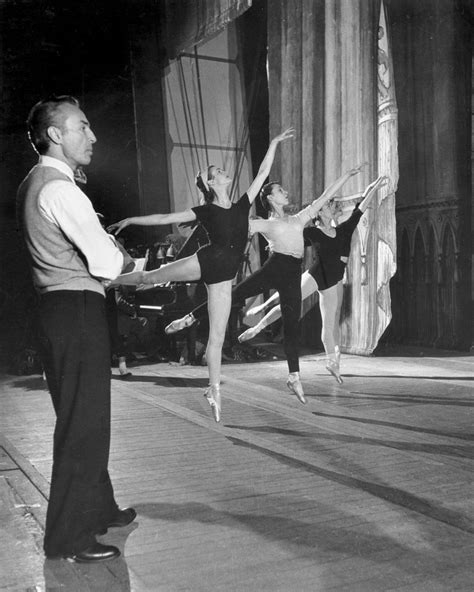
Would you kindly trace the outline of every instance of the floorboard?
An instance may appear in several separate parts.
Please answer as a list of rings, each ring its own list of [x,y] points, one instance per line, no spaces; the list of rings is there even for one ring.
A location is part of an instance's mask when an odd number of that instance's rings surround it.
[[[382,592],[465,591],[474,589],[473,418],[473,357],[455,353],[415,358],[407,356],[375,357],[343,356],[344,385],[339,385],[325,372],[322,355],[304,355],[300,365],[308,403],[302,406],[285,386],[286,370],[284,361],[223,365],[223,422],[215,424],[202,394],[207,382],[207,368],[160,363],[133,367],[129,381],[112,376],[112,440],[110,470],[118,503],[136,507],[139,518],[125,529],[111,529],[101,540],[120,547],[122,557],[98,567],[44,559],[41,548],[51,469],[51,451],[54,416],[45,384],[40,376],[0,376],[0,482],[2,533],[0,544],[0,591],[41,591],[262,592]]]

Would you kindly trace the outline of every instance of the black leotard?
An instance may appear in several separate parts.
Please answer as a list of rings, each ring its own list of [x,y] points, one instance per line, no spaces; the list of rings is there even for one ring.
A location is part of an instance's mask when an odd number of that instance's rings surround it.
[[[201,279],[207,284],[212,284],[233,279],[238,271],[248,239],[248,219],[250,207],[249,199],[246,193],[236,202],[227,209],[214,204],[208,204],[192,208],[198,220],[205,228],[209,236],[210,244],[198,249],[197,254],[201,270]]]
[[[308,271],[316,281],[319,290],[323,290],[331,287],[337,284],[343,278],[346,264],[340,257],[349,257],[352,235],[363,213],[359,209],[357,204],[352,214],[347,220],[336,227],[336,234],[333,238],[327,235],[316,226],[305,228],[304,233],[304,238],[310,241],[314,247],[315,261]]]
[[[299,371],[299,343],[301,303],[301,269],[302,259],[296,258],[292,256],[275,252],[271,254],[263,266],[235,286],[232,291],[232,301],[242,306],[248,298],[264,293],[271,289],[275,289],[279,292],[284,334],[283,345],[290,373]],[[208,315],[208,303],[205,301],[191,311],[193,316],[196,320],[203,320]]]

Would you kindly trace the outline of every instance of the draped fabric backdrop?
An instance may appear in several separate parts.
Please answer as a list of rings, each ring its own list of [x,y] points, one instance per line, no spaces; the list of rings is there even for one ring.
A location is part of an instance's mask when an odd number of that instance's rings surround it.
[[[398,166],[396,156],[396,112],[392,79],[387,90],[388,95],[378,100],[377,83],[379,72],[386,82],[390,64],[389,60],[379,65],[380,48],[389,55],[386,30],[377,53],[380,3],[376,0],[302,0],[298,2],[272,1],[268,16],[268,41],[270,120],[271,136],[290,125],[296,127],[297,137],[293,143],[284,143],[274,169],[296,204],[302,205],[317,195],[343,172],[361,162],[368,162],[362,173],[350,179],[341,191],[343,195],[358,196],[379,173],[390,175],[391,181],[364,215],[354,236],[344,287],[344,302],[342,316],[342,346],[345,351],[360,354],[371,354],[391,318],[388,281],[395,271],[395,229],[394,194],[398,177]],[[352,209],[354,200],[348,199],[347,210]]]
[[[376,296],[378,329],[381,333],[388,325],[392,319],[390,288],[389,283],[396,271],[397,252],[395,214],[395,195],[398,186],[399,172],[398,147],[398,112],[396,100],[393,70],[392,49],[389,37],[386,9],[382,0],[380,8],[378,35],[377,80],[378,174],[386,175],[389,180],[387,184],[379,190],[377,207],[374,228],[376,239],[377,273]]]
[[[211,164],[225,169],[233,178],[230,195],[234,202],[247,190],[253,178],[252,172],[247,114],[248,99],[246,95],[239,59],[240,46],[235,23],[230,23],[221,32],[188,52],[184,52],[175,60],[170,61],[162,79],[164,102],[168,180],[171,211],[180,211],[199,205],[202,198],[194,183],[197,171],[207,171],[207,166]],[[253,240],[248,245],[245,259],[237,277],[237,281],[256,270],[260,265],[257,241]],[[175,233],[187,237],[191,230],[177,226]]]
[[[137,165],[139,181],[139,208],[142,215],[156,212],[159,207],[163,212],[174,205],[169,168],[168,154],[161,148],[163,139],[168,133],[170,108],[167,113],[166,83],[163,79],[169,74],[168,64],[173,70],[184,50],[195,56],[195,46],[211,39],[217,32],[224,31],[227,25],[251,6],[251,0],[145,0],[128,7],[127,16],[131,33],[130,56],[137,153]],[[157,238],[156,228],[148,227],[144,230],[149,242]],[[183,70],[186,77],[186,62],[190,60],[184,57]],[[179,94],[176,102],[182,103]]]
[[[248,107],[240,60],[239,36],[233,21],[252,5],[252,0],[161,0],[147,0],[143,4],[147,9],[138,10],[133,23],[133,42],[130,49],[138,159],[140,214],[147,214],[159,211],[177,211],[192,207],[199,203],[200,195],[195,185],[195,174],[210,164],[225,168],[233,177],[231,197],[236,199],[249,187],[252,177],[247,111]],[[259,267],[258,247],[251,243],[241,273],[245,275]],[[163,234],[167,230],[160,227],[145,228],[148,242],[163,241]],[[175,228],[173,234],[188,236],[191,229]]]
[[[165,17],[162,24],[162,31],[168,59],[175,59],[182,51],[190,49],[204,40],[208,40],[215,34],[221,31],[229,23],[239,16],[252,5],[252,0],[162,0],[162,7]]]

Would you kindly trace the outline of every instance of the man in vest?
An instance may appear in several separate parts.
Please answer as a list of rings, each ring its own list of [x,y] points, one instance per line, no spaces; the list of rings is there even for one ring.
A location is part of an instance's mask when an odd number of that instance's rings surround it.
[[[74,174],[77,169],[90,163],[96,138],[85,115],[74,96],[49,97],[33,106],[27,121],[30,140],[40,159],[21,184],[18,191],[18,213],[31,262],[33,281],[40,298],[39,306],[42,359],[56,416],[50,496],[46,520],[44,547],[46,556],[90,563],[112,559],[121,554],[115,546],[99,544],[96,534],[103,534],[111,527],[124,526],[136,519],[134,508],[118,509],[108,471],[110,436],[110,351],[103,282],[115,279],[130,262],[102,228],[90,201],[74,182]]]

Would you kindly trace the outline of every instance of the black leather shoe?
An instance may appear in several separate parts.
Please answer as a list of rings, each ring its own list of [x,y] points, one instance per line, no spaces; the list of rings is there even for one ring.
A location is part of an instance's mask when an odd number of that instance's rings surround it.
[[[84,550],[78,553],[65,556],[68,561],[82,563],[94,563],[106,561],[114,559],[120,556],[120,552],[117,547],[109,545],[104,545],[98,542],[96,542]]]
[[[123,509],[119,509],[115,517],[108,523],[107,528],[116,527],[122,527],[126,526],[132,522],[136,518],[137,514],[134,508],[127,508]]]
[[[113,519],[103,528],[96,533],[99,535],[106,535],[108,528],[117,527],[122,527],[126,526],[131,523],[135,519],[137,515],[136,511],[132,508],[124,508],[126,509],[119,510]]]

